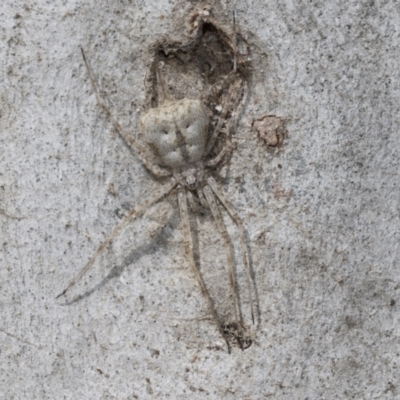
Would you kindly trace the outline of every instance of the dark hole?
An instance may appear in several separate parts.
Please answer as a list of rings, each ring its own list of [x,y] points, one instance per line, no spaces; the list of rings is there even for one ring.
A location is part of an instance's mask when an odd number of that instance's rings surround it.
[[[168,59],[169,57],[169,56],[163,48],[159,48],[161,49],[158,49],[158,55],[162,58]]]
[[[207,23],[204,23],[202,29],[202,33],[203,35],[208,32],[218,33],[216,32],[218,32],[216,28],[213,24],[209,23],[205,22]]]

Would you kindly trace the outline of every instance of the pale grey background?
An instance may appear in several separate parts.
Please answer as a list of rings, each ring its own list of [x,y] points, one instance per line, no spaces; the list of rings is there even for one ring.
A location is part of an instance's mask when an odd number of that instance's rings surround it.
[[[84,46],[103,90],[119,120],[135,135],[145,100],[144,80],[150,57],[149,46],[162,37],[185,37],[185,23],[200,3],[180,0],[124,1],[2,1],[0,7],[0,125],[0,222],[1,226],[0,285],[0,399],[201,399],[205,398],[250,399],[391,399],[400,397],[399,376],[400,348],[399,219],[400,5],[398,1],[220,1],[213,10],[223,25],[229,27],[231,9],[237,10],[239,30],[248,41],[254,68],[245,107],[234,140],[236,149],[228,167],[220,171],[223,185],[245,222],[257,285],[260,314],[257,325],[252,327],[255,342],[249,349],[228,355],[184,256],[176,200],[172,198],[153,208],[143,219],[130,225],[74,291],[75,296],[95,288],[81,300],[65,307],[55,298],[126,211],[160,186],[123,144],[97,105],[78,46]],[[205,272],[218,290],[228,290],[221,273],[212,278],[214,259],[223,268],[223,248],[210,218],[199,218],[198,226]],[[252,120],[266,113],[287,118],[288,136],[281,151],[268,152],[251,129]],[[236,245],[235,228],[229,224]]]

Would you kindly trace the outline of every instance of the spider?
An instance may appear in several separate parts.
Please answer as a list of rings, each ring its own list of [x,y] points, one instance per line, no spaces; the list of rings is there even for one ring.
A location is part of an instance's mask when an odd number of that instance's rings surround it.
[[[152,196],[127,213],[120,222],[100,245],[86,264],[57,298],[63,296],[89,269],[95,260],[127,222],[140,215],[148,208],[176,189],[182,224],[185,250],[190,266],[204,296],[221,335],[224,339],[230,353],[230,341],[232,337],[231,326],[237,327],[236,339],[242,349],[249,346],[249,339],[245,337],[242,316],[238,301],[238,295],[233,266],[233,255],[228,233],[219,209],[218,202],[223,206],[239,229],[241,249],[246,276],[252,319],[254,324],[254,318],[249,261],[243,223],[241,219],[210,173],[210,169],[220,163],[230,149],[229,130],[224,119],[228,115],[227,105],[222,111],[212,133],[209,134],[209,119],[206,107],[201,100],[188,98],[173,101],[168,95],[163,80],[158,70],[156,74],[162,90],[163,98],[158,107],[149,109],[141,118],[140,123],[144,138],[145,144],[140,143],[128,134],[114,117],[101,96],[92,71],[84,52],[81,47],[83,59],[98,102],[122,138],[136,154],[150,172],[157,177],[169,177],[169,182],[154,192]],[[194,212],[199,207],[195,200],[196,194],[202,206],[210,210],[225,246],[228,273],[235,319],[235,324],[223,324],[217,312],[195,260],[192,236],[190,226],[188,204]],[[217,155],[210,155],[222,131],[227,136],[225,144]],[[232,70],[227,79],[234,79],[237,70],[236,45],[235,40],[232,46],[235,55]]]

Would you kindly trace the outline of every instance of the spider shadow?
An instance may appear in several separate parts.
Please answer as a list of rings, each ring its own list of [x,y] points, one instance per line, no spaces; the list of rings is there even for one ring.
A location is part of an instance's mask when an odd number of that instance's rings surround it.
[[[180,220],[177,209],[175,207],[174,211],[163,225],[157,229],[157,231],[149,242],[138,247],[129,254],[120,265],[114,266],[107,275],[97,284],[71,300],[65,302],[59,305],[66,306],[71,305],[91,296],[95,292],[101,289],[114,279],[120,277],[124,270],[129,266],[139,261],[142,257],[158,250],[167,249],[168,245],[168,240],[173,234],[174,230],[178,227]]]

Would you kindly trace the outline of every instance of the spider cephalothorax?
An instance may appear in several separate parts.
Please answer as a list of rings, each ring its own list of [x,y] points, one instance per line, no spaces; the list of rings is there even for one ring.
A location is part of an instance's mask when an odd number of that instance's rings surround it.
[[[189,190],[193,191],[197,190],[199,186],[203,184],[205,176],[204,164],[202,161],[198,161],[197,163],[185,165],[180,168],[174,169],[173,174],[175,180],[182,186],[186,186]]]

